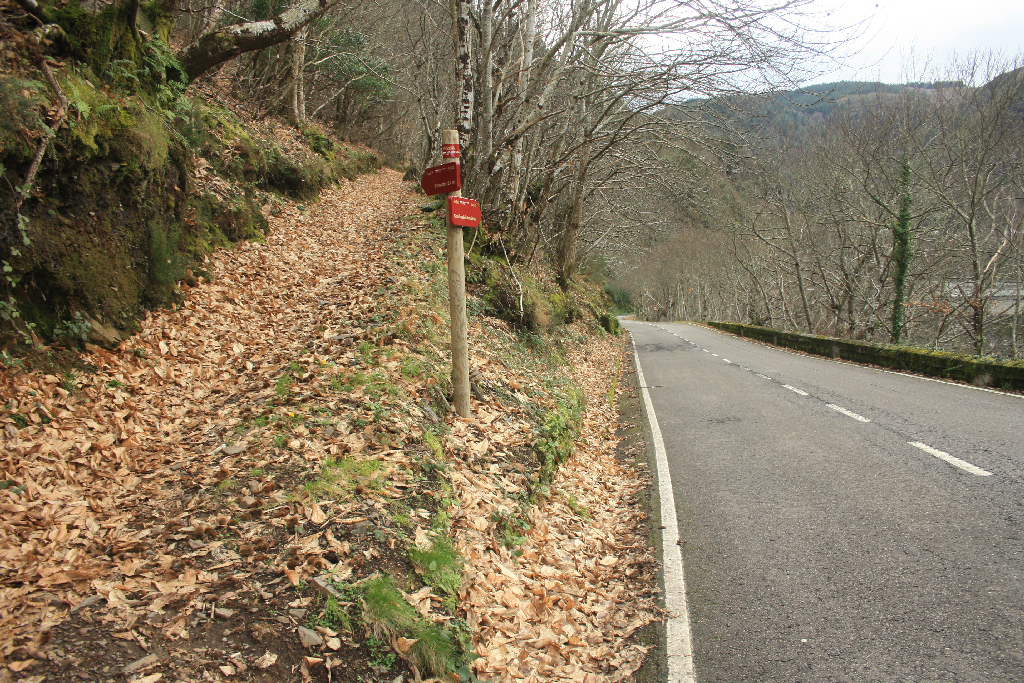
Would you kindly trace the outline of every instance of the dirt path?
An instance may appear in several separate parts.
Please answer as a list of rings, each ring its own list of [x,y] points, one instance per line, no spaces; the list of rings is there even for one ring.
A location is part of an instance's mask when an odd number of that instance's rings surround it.
[[[572,364],[589,400],[578,453],[563,467],[549,497],[528,512],[533,524],[517,556],[496,541],[495,513],[513,508],[512,494],[530,483],[520,460],[533,441],[531,411],[515,394],[554,406],[551,391],[509,360],[516,340],[501,323],[476,318],[473,365],[492,395],[474,406],[476,420],[436,423],[439,378],[443,378],[443,329],[434,277],[424,265],[437,260],[437,249],[414,220],[415,199],[391,170],[331,190],[306,214],[292,206],[274,220],[267,242],[217,252],[209,268],[216,278],[188,292],[182,307],[146,316],[140,332],[111,353],[92,346],[82,358],[96,370],[72,377],[2,374],[5,488],[0,495],[0,644],[6,676],[26,680],[287,680],[394,680],[396,671],[362,634],[340,634],[322,626],[320,644],[300,643],[296,629],[313,625],[322,602],[307,580],[326,571],[351,581],[381,573],[416,577],[405,551],[407,540],[438,508],[437,480],[424,475],[424,430],[438,431],[459,501],[451,531],[467,561],[461,605],[480,657],[474,665],[482,677],[497,680],[618,680],[638,665],[643,649],[626,643],[635,629],[653,618],[650,552],[635,532],[642,482],[615,462],[608,388],[621,342],[606,340],[576,351]],[[450,620],[428,588],[409,596],[427,619],[443,624]]]

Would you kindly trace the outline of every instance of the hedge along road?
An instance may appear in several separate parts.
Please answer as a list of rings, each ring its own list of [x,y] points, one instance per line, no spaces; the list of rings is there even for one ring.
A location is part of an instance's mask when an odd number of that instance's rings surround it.
[[[972,682],[1024,681],[1024,398],[799,355],[691,324],[624,322],[634,339],[667,450],[682,543],[697,682],[710,682],[943,681]]]

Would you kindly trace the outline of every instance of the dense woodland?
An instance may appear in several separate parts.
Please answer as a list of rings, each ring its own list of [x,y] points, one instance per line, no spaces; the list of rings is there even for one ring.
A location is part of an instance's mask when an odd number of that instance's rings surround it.
[[[851,83],[797,89],[822,61],[837,57],[854,28],[830,26],[809,12],[809,1],[708,0],[611,2],[540,0],[391,0],[380,2],[246,0],[215,4],[173,0],[103,2],[10,0],[3,6],[4,72],[0,85],[7,117],[0,151],[6,324],[35,319],[51,337],[63,320],[39,313],[55,300],[124,330],[143,308],[173,299],[174,283],[211,247],[260,232],[264,191],[312,199],[318,186],[344,175],[329,137],[369,145],[387,163],[408,169],[411,180],[438,160],[441,129],[458,127],[463,145],[463,191],[483,204],[485,229],[467,234],[468,246],[505,264],[509,286],[521,287],[517,271],[543,262],[566,290],[580,273],[605,278],[644,315],[741,321],[821,333],[1007,355],[1016,355],[1020,269],[1022,77],[1015,61],[970,57],[927,82],[897,86]],[[56,247],[85,212],[115,232],[135,220],[126,259],[144,281],[135,297],[114,309],[57,263],[79,247]],[[315,173],[288,163],[273,140],[224,139],[234,124],[207,106],[210,92],[252,121],[284,115],[321,156]],[[249,189],[230,197],[199,197],[185,182],[196,163],[209,163]],[[102,200],[80,197],[84,167]],[[528,319],[521,295],[505,303]]]
[[[9,0],[3,5],[4,64],[3,91],[2,206],[4,260],[8,275],[3,317],[24,336],[50,336],[81,310],[118,329],[127,329],[144,308],[168,302],[176,281],[211,247],[258,233],[267,192],[308,199],[338,172],[330,138],[367,144],[387,163],[408,169],[411,180],[439,158],[440,130],[456,126],[462,137],[464,194],[482,201],[486,228],[466,236],[470,247],[505,264],[503,278],[519,288],[522,270],[543,262],[567,290],[581,269],[600,270],[602,248],[627,242],[640,249],[656,233],[647,221],[652,203],[687,197],[701,202],[703,170],[723,152],[722,112],[708,106],[687,109],[685,116],[663,116],[670,103],[794,84],[804,59],[830,52],[832,35],[801,13],[807,2],[763,3],[714,0],[618,2],[485,1],[349,3],[330,0],[289,4],[265,0],[207,4],[178,0],[104,2]],[[238,132],[238,123],[210,104],[211,93],[249,122],[284,116],[321,157],[311,170],[291,164],[282,140],[253,140]],[[244,193],[210,199],[188,183],[196,165],[207,164],[246,188]],[[95,267],[79,264],[79,255],[96,251],[80,241],[87,231],[119,258]],[[108,272],[135,270],[139,285],[109,281]],[[506,296],[524,321],[531,318],[521,296]],[[45,316],[60,301],[63,317]]]

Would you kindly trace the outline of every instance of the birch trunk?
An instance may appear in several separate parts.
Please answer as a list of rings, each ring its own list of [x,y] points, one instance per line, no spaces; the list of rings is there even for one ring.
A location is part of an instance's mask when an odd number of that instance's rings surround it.
[[[296,32],[292,40],[291,53],[290,87],[291,91],[291,116],[293,124],[297,126],[304,125],[306,118],[303,76],[305,61],[305,38],[308,31],[308,27],[304,27]]]
[[[457,128],[464,158],[470,148],[475,96],[475,87],[470,29],[471,0],[452,0],[451,8],[454,27],[455,44],[458,66],[458,74],[460,86],[460,100]]]

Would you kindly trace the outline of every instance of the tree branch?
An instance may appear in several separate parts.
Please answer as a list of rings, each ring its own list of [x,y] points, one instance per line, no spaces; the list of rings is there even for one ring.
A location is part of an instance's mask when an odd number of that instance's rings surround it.
[[[237,56],[251,51],[263,49],[284,42],[336,4],[338,0],[303,0],[269,20],[249,22],[229,26],[206,33],[193,44],[179,53],[178,58],[191,82],[208,71]],[[23,0],[30,3],[34,0]]]

